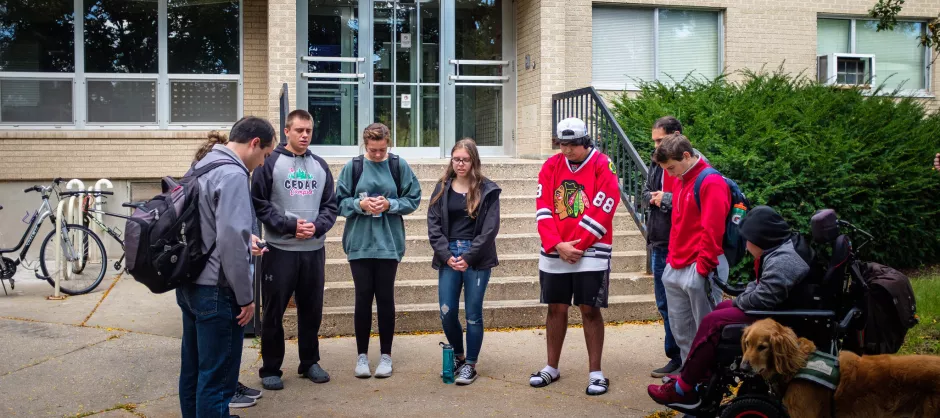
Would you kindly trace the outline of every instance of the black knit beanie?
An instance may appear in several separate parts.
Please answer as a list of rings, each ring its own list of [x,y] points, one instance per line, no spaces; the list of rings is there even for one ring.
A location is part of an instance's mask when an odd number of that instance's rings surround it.
[[[771,249],[783,244],[791,235],[790,225],[771,207],[762,205],[755,207],[748,212],[742,220],[740,226],[740,232],[743,237],[763,250]]]

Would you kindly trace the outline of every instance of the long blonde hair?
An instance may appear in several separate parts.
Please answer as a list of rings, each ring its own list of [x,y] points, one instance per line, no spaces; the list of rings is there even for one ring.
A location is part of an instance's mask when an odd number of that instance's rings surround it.
[[[212,149],[216,144],[223,145],[227,144],[229,140],[228,135],[217,130],[213,130],[208,133],[206,142],[202,144],[195,154],[193,162],[197,162],[203,159]]]
[[[463,149],[470,155],[470,169],[468,173],[469,181],[469,190],[467,194],[467,211],[470,217],[474,219],[476,218],[482,196],[482,186],[484,178],[482,174],[481,162],[475,141],[472,138],[466,137],[458,141],[451,150],[451,156],[457,149]],[[456,173],[451,162],[447,167],[444,174],[439,180],[440,188],[439,192],[431,199],[430,205],[434,205],[448,190],[444,187],[447,181],[456,177]]]

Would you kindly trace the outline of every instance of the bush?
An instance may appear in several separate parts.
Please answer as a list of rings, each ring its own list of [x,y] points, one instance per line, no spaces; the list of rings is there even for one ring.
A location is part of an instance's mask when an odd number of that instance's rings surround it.
[[[613,99],[613,113],[642,156],[649,156],[654,148],[649,134],[652,123],[661,116],[674,115],[684,124],[684,133],[718,170],[739,184],[752,203],[770,205],[782,214],[793,227],[808,235],[810,217],[819,208],[832,208],[844,219],[872,233],[876,240],[863,250],[862,257],[901,268],[940,261],[940,174],[931,170],[933,156],[940,150],[940,114],[927,115],[922,104],[915,99],[865,95],[858,91],[822,86],[802,76],[778,73],[745,72],[743,81],[734,83],[723,78],[707,81],[687,79],[671,87],[658,82],[642,84],[638,95],[622,94]]]

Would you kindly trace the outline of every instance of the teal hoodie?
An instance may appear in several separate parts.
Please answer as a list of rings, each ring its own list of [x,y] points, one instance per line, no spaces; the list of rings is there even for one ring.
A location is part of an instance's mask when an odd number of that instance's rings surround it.
[[[389,160],[374,162],[364,158],[362,174],[355,190],[350,190],[352,186],[352,159],[343,167],[337,181],[336,197],[339,203],[339,215],[346,218],[342,242],[348,260],[367,259],[394,259],[400,262],[405,252],[405,232],[402,216],[410,214],[417,210],[421,200],[420,184],[413,171],[404,159],[399,158],[402,196],[398,195],[394,180],[389,169]],[[389,210],[376,217],[363,211],[359,205],[361,192],[365,192],[372,196],[382,195],[390,202]]]

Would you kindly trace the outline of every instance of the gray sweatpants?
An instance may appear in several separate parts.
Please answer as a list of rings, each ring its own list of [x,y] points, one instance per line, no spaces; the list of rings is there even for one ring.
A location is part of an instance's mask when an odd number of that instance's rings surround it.
[[[682,361],[684,365],[700,323],[707,314],[713,311],[715,307],[722,300],[722,290],[712,281],[716,280],[714,271],[707,279],[700,276],[696,270],[696,262],[684,269],[674,269],[667,264],[663,274],[663,283],[665,288],[668,307],[668,314],[672,333],[679,348]],[[719,258],[717,274],[721,280],[727,281],[729,269],[726,257],[722,254]]]

